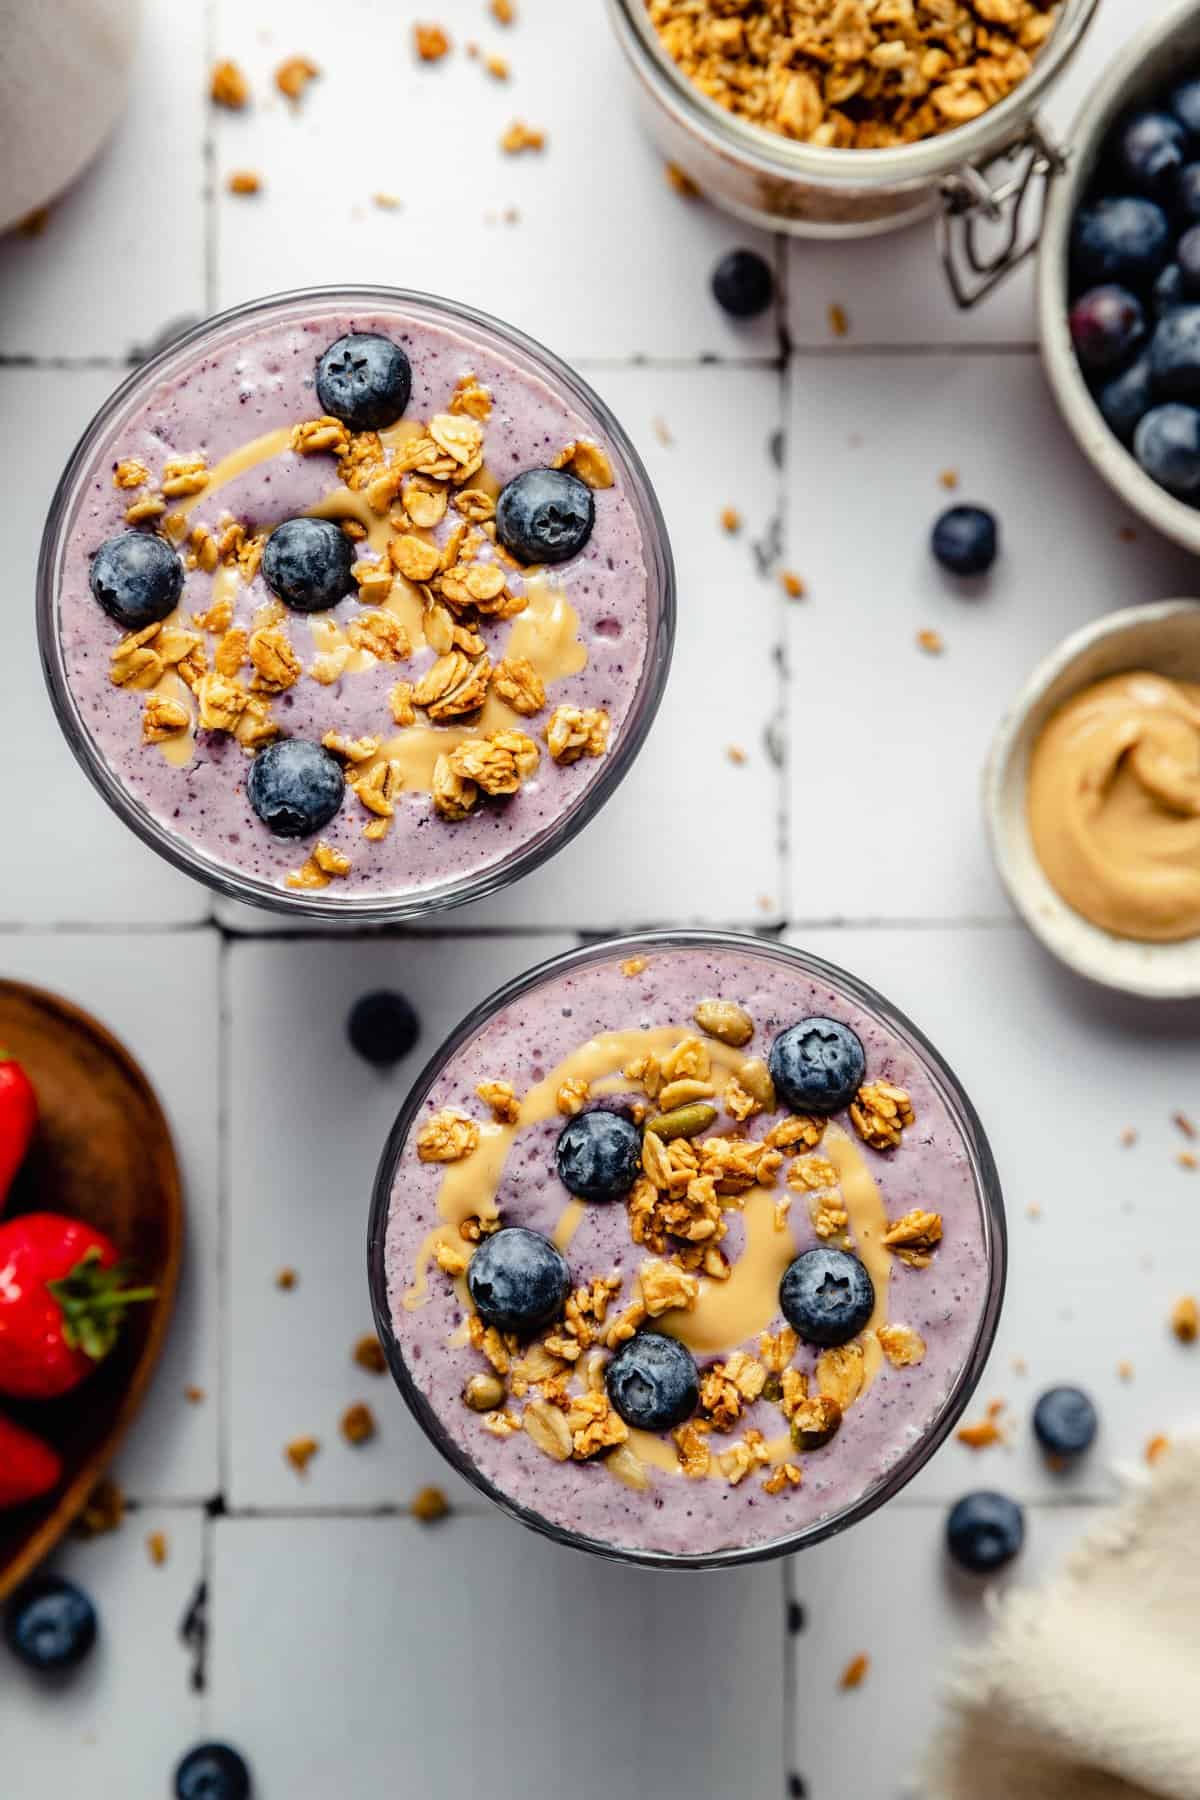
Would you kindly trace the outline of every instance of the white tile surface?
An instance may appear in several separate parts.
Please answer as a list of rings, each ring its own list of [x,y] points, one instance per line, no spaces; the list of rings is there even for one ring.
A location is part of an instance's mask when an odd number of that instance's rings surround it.
[[[214,1612],[221,1633],[211,1665],[210,1715],[223,1733],[255,1749],[256,1800],[323,1800],[345,1781],[351,1756],[357,1793],[403,1791],[438,1800],[485,1792],[499,1800],[567,1792],[583,1800],[644,1793],[661,1800],[741,1794],[775,1800],[781,1789],[783,1577],[777,1566],[694,1579],[620,1569],[537,1541],[522,1528],[491,1517],[450,1519],[431,1529],[409,1520],[218,1521],[215,1532]],[[260,1624],[264,1611],[275,1620],[272,1655],[262,1655]]]
[[[1131,543],[1117,536],[1127,521],[1117,500],[1075,453],[1031,355],[802,357],[792,365],[786,558],[808,582],[808,596],[789,611],[791,917],[806,920],[845,918],[934,919],[1003,914],[1005,907],[984,840],[979,792],[983,763],[999,720],[1036,663],[1073,629],[1111,608],[1195,591],[1193,561],[1140,527]],[[982,582],[956,584],[938,568],[927,547],[932,523],[947,504],[958,500],[987,504],[1000,518],[1001,557]],[[942,634],[944,655],[919,650],[915,634],[928,627]],[[942,470],[958,471],[960,487],[951,495],[938,483]]]
[[[179,1296],[167,1344],[148,1399],[121,1452],[116,1473],[132,1498],[205,1500],[217,1489],[218,1237],[218,944],[209,932],[150,935],[8,934],[0,937],[0,973],[59,992],[91,1011],[122,1040],[149,1077],[168,1116],[183,1172],[187,1237]],[[203,1406],[187,1403],[183,1390],[188,1384],[204,1387],[209,1398]]]

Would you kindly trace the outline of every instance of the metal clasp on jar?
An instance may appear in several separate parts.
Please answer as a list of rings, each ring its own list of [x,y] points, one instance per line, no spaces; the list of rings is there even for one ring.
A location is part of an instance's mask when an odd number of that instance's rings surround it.
[[[943,207],[938,219],[938,249],[950,287],[959,308],[971,309],[1035,251],[1039,242],[1050,183],[1066,167],[1067,153],[1052,140],[1043,124],[1034,119],[1016,141],[979,164],[966,164],[941,180]]]

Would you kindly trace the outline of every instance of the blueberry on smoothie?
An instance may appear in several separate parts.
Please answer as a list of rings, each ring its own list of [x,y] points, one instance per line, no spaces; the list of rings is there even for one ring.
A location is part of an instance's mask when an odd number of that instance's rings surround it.
[[[184,582],[182,561],[167,540],[151,533],[129,530],[103,542],[93,558],[89,577],[91,592],[101,607],[127,630],[135,631],[165,619],[175,608]]]
[[[316,380],[318,398],[326,414],[337,417],[355,431],[378,430],[391,425],[403,415],[411,394],[412,374],[409,358],[401,347],[385,336],[369,333],[349,333],[330,345],[318,362]]]
[[[1024,1539],[1024,1513],[1018,1504],[1002,1494],[986,1491],[967,1494],[955,1504],[948,1515],[946,1527],[946,1545],[952,1559],[967,1572],[980,1575],[993,1573],[1012,1561],[1021,1549]]]
[[[542,1234],[523,1227],[506,1227],[483,1239],[471,1257],[466,1276],[469,1293],[483,1324],[526,1337],[559,1317],[571,1285],[570,1267],[554,1244]]]
[[[15,1657],[42,1674],[64,1671],[80,1664],[93,1648],[97,1635],[97,1616],[91,1600],[78,1586],[60,1577],[51,1575],[36,1577],[17,1590],[7,1608],[4,1621],[4,1638]]]
[[[301,516],[282,522],[268,537],[262,554],[261,569],[265,581],[278,598],[293,609],[308,613],[329,609],[356,588],[352,572],[354,549],[351,541],[332,520]]]
[[[770,306],[774,293],[774,279],[770,266],[761,255],[751,250],[739,249],[729,253],[720,260],[713,273],[711,286],[714,296],[724,311],[733,318],[745,319],[761,315]]]
[[[256,815],[276,837],[300,838],[312,835],[328,823],[338,811],[344,798],[345,780],[339,761],[321,746],[304,739],[288,738],[267,745],[254,758],[246,784],[247,796]]]
[[[777,1096],[794,1111],[830,1115],[848,1105],[862,1084],[866,1068],[865,1052],[858,1036],[844,1023],[818,1015],[799,1022],[780,1032],[773,1040],[767,1061]]]
[[[683,1423],[695,1410],[699,1400],[699,1379],[695,1362],[687,1348],[677,1340],[658,1332],[644,1330],[625,1343],[614,1355],[605,1372],[606,1387],[612,1406],[626,1424],[638,1430],[665,1431]]]
[[[948,508],[936,521],[931,536],[931,549],[936,560],[951,574],[961,577],[974,577],[986,573],[995,561],[998,548],[998,528],[995,516],[984,508],[966,505]]]
[[[1143,355],[1099,389],[1096,396],[1100,410],[1111,430],[1124,442],[1130,442],[1141,419],[1153,404],[1153,390],[1148,356]]]
[[[1200,499],[1200,410],[1193,406],[1171,403],[1154,408],[1143,417],[1135,431],[1133,445],[1135,457],[1145,472],[1160,485],[1180,498],[1195,501]]]
[[[347,1032],[352,1048],[366,1061],[376,1067],[389,1068],[409,1054],[419,1039],[420,1029],[418,1016],[410,1001],[401,993],[390,990],[373,990],[361,996],[352,1007],[347,1022]]]
[[[235,1749],[221,1742],[211,1742],[198,1745],[188,1752],[176,1768],[174,1779],[175,1800],[249,1800],[251,1781],[247,1763]]]
[[[527,565],[563,563],[581,550],[591,534],[596,514],[592,490],[575,476],[562,469],[534,468],[523,471],[506,484],[496,502],[495,524],[500,543],[520,562]]]
[[[1166,266],[1156,280],[1152,292],[1152,306],[1156,318],[1161,318],[1174,308],[1186,303],[1188,297],[1184,289],[1183,273],[1178,264],[1173,262]],[[1198,218],[1200,218],[1200,183],[1197,184]],[[1200,175],[1200,165],[1197,165],[1197,174]]]
[[[1033,1415],[1033,1429],[1038,1442],[1047,1455],[1057,1459],[1070,1460],[1081,1455],[1090,1448],[1097,1434],[1098,1418],[1095,1406],[1086,1393],[1072,1386],[1060,1386],[1048,1390],[1038,1398]]]
[[[805,1342],[823,1347],[837,1347],[850,1341],[864,1328],[874,1310],[875,1292],[870,1275],[857,1256],[820,1245],[801,1254],[789,1266],[780,1282],[779,1299],[784,1316]]]
[[[1165,211],[1152,201],[1138,196],[1109,196],[1077,212],[1072,227],[1071,252],[1072,271],[1076,284],[1083,289],[1112,281],[1141,291],[1149,287],[1170,258],[1171,234]]]
[[[629,1118],[603,1108],[579,1113],[565,1125],[557,1140],[556,1161],[560,1179],[573,1195],[588,1201],[607,1202],[624,1197],[631,1189],[641,1169],[642,1135]]]
[[[1148,109],[1132,114],[1118,129],[1115,140],[1115,161],[1123,182],[1137,191],[1155,198],[1167,194],[1184,163],[1188,135],[1179,119],[1169,112]]]
[[[1146,318],[1141,302],[1128,290],[1114,284],[1107,284],[1087,291],[1075,302],[1069,314],[1069,326],[1075,352],[1083,368],[1089,372],[1107,371],[1124,363],[1140,346],[1147,336]]]

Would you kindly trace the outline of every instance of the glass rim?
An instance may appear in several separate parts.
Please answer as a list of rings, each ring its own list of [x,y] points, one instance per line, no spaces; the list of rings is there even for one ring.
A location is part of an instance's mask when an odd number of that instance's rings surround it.
[[[852,149],[815,146],[791,139],[729,112],[703,93],[665,52],[649,20],[647,0],[608,0],[610,17],[627,56],[660,100],[684,127],[696,131],[726,154],[740,156],[769,176],[841,189],[876,186],[935,180],[960,165],[1001,153],[1077,50],[1100,0],[1067,0],[1053,34],[1023,82],[977,118],[935,136],[904,145],[874,149]]]
[[[425,916],[490,896],[541,866],[585,828],[612,795],[636,759],[658,712],[670,670],[676,630],[676,573],[665,518],[641,456],[612,410],[577,371],[533,337],[481,310],[434,294],[380,284],[351,283],[288,290],[239,303],[197,323],[132,370],[98,409],[75,444],[55,488],[43,530],[36,577],[36,614],[40,661],[55,717],[78,764],[113,811],[143,842],[172,865],[226,898],[303,921],[356,926],[419,923]],[[75,512],[101,443],[142,395],[203,348],[273,314],[354,306],[391,308],[496,339],[502,350],[527,359],[549,383],[592,420],[616,455],[641,532],[646,575],[647,643],[639,679],[616,745],[577,803],[518,850],[481,870],[424,889],[349,897],[277,887],[211,857],[187,837],[169,830],[133,795],[108,762],[82,716],[67,672],[59,627],[59,593],[63,558]]]
[[[431,1442],[463,1478],[510,1517],[559,1544],[623,1563],[663,1569],[708,1569],[757,1563],[810,1547],[863,1520],[896,1495],[918,1474],[956,1426],[978,1385],[996,1335],[1007,1278],[1007,1227],[1000,1178],[982,1122],[956,1075],[926,1035],[899,1008],[858,977],[808,950],[748,933],[682,928],[644,931],[592,941],[546,959],[508,981],[474,1007],[427,1060],[408,1093],[387,1138],[376,1173],[368,1220],[367,1275],[374,1322],[392,1377],[413,1416]],[[615,1544],[564,1527],[515,1500],[484,1475],[448,1431],[412,1377],[392,1327],[385,1260],[391,1193],[401,1154],[429,1090],[449,1061],[498,1013],[554,977],[634,951],[717,948],[784,961],[829,982],[879,1018],[920,1057],[961,1136],[973,1176],[987,1267],[987,1289],[975,1336],[952,1387],[922,1437],[848,1506],[776,1539],[687,1555]]]

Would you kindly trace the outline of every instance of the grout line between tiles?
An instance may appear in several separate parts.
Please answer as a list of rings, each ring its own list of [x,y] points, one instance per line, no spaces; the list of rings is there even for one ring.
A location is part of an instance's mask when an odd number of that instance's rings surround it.
[[[216,1277],[218,1324],[216,1352],[217,1368],[217,1462],[220,1493],[228,1492],[232,1473],[231,1412],[232,1360],[230,1340],[233,1326],[232,1301],[231,1133],[232,1033],[232,945],[221,939],[218,949],[218,1062],[217,1129],[218,1151],[217,1176],[217,1260]]]

